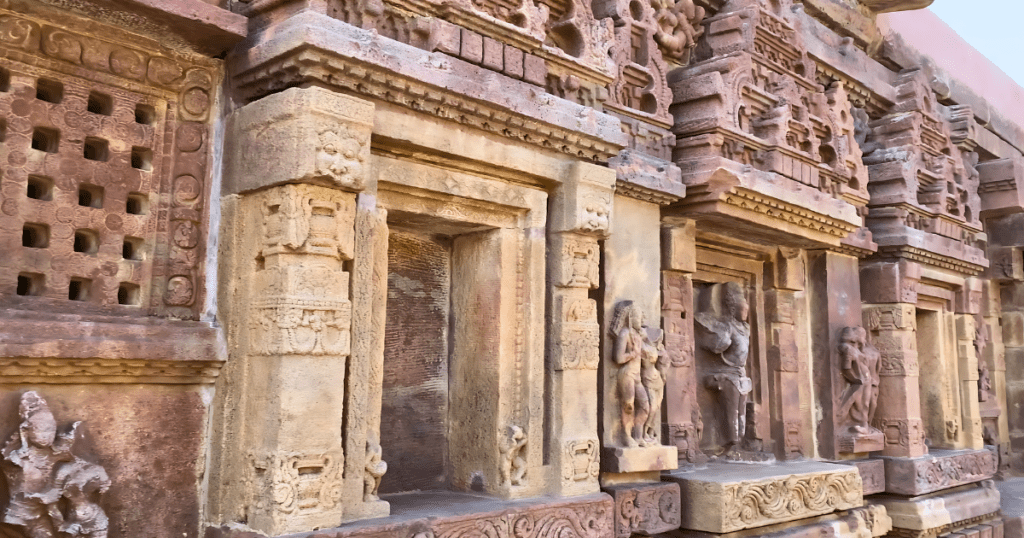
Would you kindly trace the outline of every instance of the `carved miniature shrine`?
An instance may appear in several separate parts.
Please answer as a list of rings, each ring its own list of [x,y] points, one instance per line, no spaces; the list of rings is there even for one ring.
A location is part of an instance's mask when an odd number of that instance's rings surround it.
[[[709,538],[1024,537],[1024,204],[1024,90],[1005,77],[975,78],[945,61],[960,38],[926,11],[922,0],[0,0],[0,292],[0,425],[3,431],[0,535],[12,538],[455,538]],[[947,46],[915,39],[924,27]]]

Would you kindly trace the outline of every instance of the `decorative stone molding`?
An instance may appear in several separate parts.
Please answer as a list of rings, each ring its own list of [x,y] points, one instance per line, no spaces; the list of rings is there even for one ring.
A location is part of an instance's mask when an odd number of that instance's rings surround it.
[[[962,529],[999,519],[1000,494],[991,479],[974,485],[945,492],[916,497],[884,496],[877,497],[875,502],[884,507],[893,521],[893,531],[891,535],[901,538],[933,538]]]
[[[273,33],[262,36],[248,54],[236,59],[234,84],[246,100],[252,100],[285,87],[313,80],[324,86],[377,99],[416,111],[427,111],[433,115],[527,144],[593,161],[604,161],[616,154],[626,142],[618,121],[611,117],[541,92],[531,85],[512,80],[438,53],[430,54],[410,46],[395,42],[314,12],[303,12],[276,26]],[[491,89],[499,86],[498,78],[503,89],[499,97]],[[496,99],[502,106],[488,103]]]
[[[980,183],[978,190],[981,200],[981,218],[985,219],[1024,211],[1024,159],[1002,159],[978,164],[976,168],[980,177]]]
[[[619,538],[628,538],[636,533],[648,535],[675,530],[680,526],[680,493],[678,484],[668,483],[659,484],[620,486],[607,487],[603,490],[612,496],[614,503],[614,537]]]
[[[617,173],[616,193],[661,205],[668,205],[684,197],[686,193],[686,189],[681,180],[681,172],[677,166],[669,162],[632,150],[623,150],[620,154],[609,160],[609,166]]]
[[[989,479],[993,477],[997,471],[997,457],[990,451],[985,449],[956,451],[932,449],[929,455],[917,458],[883,458],[885,464],[886,492],[900,495],[917,496],[952,488]]]
[[[812,462],[803,462],[766,467],[730,464],[709,464],[707,470],[668,475],[666,479],[679,484],[682,492],[682,528],[715,533],[725,533],[802,519],[859,507],[864,504],[862,483],[857,469],[849,466]]]

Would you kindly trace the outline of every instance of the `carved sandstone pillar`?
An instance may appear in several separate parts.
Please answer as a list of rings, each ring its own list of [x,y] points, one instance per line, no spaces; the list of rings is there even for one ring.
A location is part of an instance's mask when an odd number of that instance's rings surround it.
[[[862,307],[863,325],[869,334],[869,340],[881,353],[881,362],[878,403],[874,423],[884,434],[882,452],[883,456],[914,457],[925,455],[928,451],[924,443],[924,431],[921,412],[916,326],[917,283],[920,279],[920,266],[910,262],[872,264],[861,269],[861,289],[865,303]]]
[[[600,467],[600,451],[595,410],[598,402],[598,367],[600,359],[600,328],[597,318],[597,302],[588,295],[600,285],[600,247],[598,241],[608,236],[615,171],[594,165],[578,163],[571,167],[568,176],[552,197],[548,234],[548,290],[550,301],[547,360],[551,395],[550,453],[554,471],[561,474],[550,483],[552,492],[564,497],[597,492]]]
[[[263,98],[234,112],[228,128],[235,145],[227,153],[223,226],[221,318],[226,322],[230,361],[235,363],[223,385],[224,423],[219,425],[220,446],[213,516],[225,522],[238,521],[271,536],[339,525],[346,513],[387,515],[386,506],[371,510],[345,504],[363,502],[342,493],[346,465],[361,477],[368,452],[364,425],[361,446],[343,446],[346,406],[358,419],[366,420],[370,397],[346,395],[346,386],[366,387],[369,367],[365,364],[375,347],[360,339],[359,356],[352,359],[353,304],[348,266],[355,256],[357,194],[365,185],[373,104],[317,88],[292,89]],[[360,316],[370,312],[365,303],[374,301],[359,289]],[[360,252],[367,252],[366,239],[361,238]]]
[[[681,219],[665,223],[662,231],[662,326],[665,333],[665,346],[670,358],[670,367],[666,376],[665,399],[665,444],[677,446],[680,469],[703,464],[706,460],[700,449],[700,434],[703,429],[701,413],[696,400],[696,375],[694,359],[693,312],[693,292],[692,275],[696,270],[695,235],[696,227],[693,221]]]

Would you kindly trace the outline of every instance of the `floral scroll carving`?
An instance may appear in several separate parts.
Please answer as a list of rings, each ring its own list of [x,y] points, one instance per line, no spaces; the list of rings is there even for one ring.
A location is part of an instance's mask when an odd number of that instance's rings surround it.
[[[273,511],[286,514],[303,513],[335,507],[341,500],[342,474],[344,465],[342,453],[310,454],[282,454],[266,456],[248,455],[247,491],[251,491],[249,509],[260,512]]]
[[[778,482],[762,483],[743,483],[727,486],[725,491],[727,502],[725,513],[726,532],[746,528],[761,526],[781,521],[787,521],[859,506],[862,501],[862,485],[858,474],[855,470],[848,473],[794,477]]]
[[[0,465],[7,480],[10,497],[3,521],[7,525],[17,527],[33,538],[55,538],[59,537],[106,538],[109,520],[100,504],[101,498],[112,484],[103,467],[78,458],[72,452],[80,422],[75,422],[66,431],[58,433],[56,421],[45,400],[36,391],[28,391],[20,398],[19,413],[22,420],[18,431],[9,438],[2,450],[3,461]]]
[[[600,464],[597,440],[593,440],[573,441],[566,444],[564,449],[566,457],[564,459],[563,477],[567,480],[582,481],[599,477]]]

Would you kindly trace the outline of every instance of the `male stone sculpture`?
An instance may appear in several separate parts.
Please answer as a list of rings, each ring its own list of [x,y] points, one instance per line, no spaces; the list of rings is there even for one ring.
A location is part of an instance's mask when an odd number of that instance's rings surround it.
[[[512,425],[507,428],[504,446],[501,447],[502,457],[502,481],[513,486],[525,485],[525,475],[527,470],[524,447],[527,443],[527,439],[525,433],[520,426]]]
[[[387,463],[382,460],[382,449],[379,444],[371,440],[367,440],[366,461],[364,471],[364,502],[373,502],[379,500],[378,493],[381,480],[387,470]]]
[[[870,425],[875,413],[879,391],[881,360],[879,351],[868,343],[866,330],[861,327],[846,327],[841,330],[839,342],[840,367],[843,377],[848,384],[841,396],[840,407],[841,426],[842,436],[847,440],[841,444],[844,452],[863,452],[881,449],[881,433]]]
[[[23,394],[20,401],[19,414],[22,420],[18,432],[12,435],[0,452],[3,458],[1,466],[7,481],[10,499],[3,519],[4,523],[22,528],[28,538],[51,538],[62,537],[103,538],[107,536],[108,519],[98,503],[100,497],[110,486],[109,478],[101,467],[77,458],[71,452],[79,422],[75,422],[67,432],[58,435],[56,421],[46,402],[34,390]],[[67,516],[60,510],[63,505]]]
[[[749,353],[750,329],[747,319],[749,315],[749,305],[744,290],[738,283],[730,282],[722,285],[720,289],[710,289],[711,293],[719,292],[719,308],[700,312],[695,317],[698,342],[701,348],[718,357],[718,361],[708,367],[704,382],[707,388],[718,391],[723,408],[726,427],[724,433],[726,454],[736,455],[745,432],[747,395],[752,389],[752,381],[746,374],[746,365]]]

